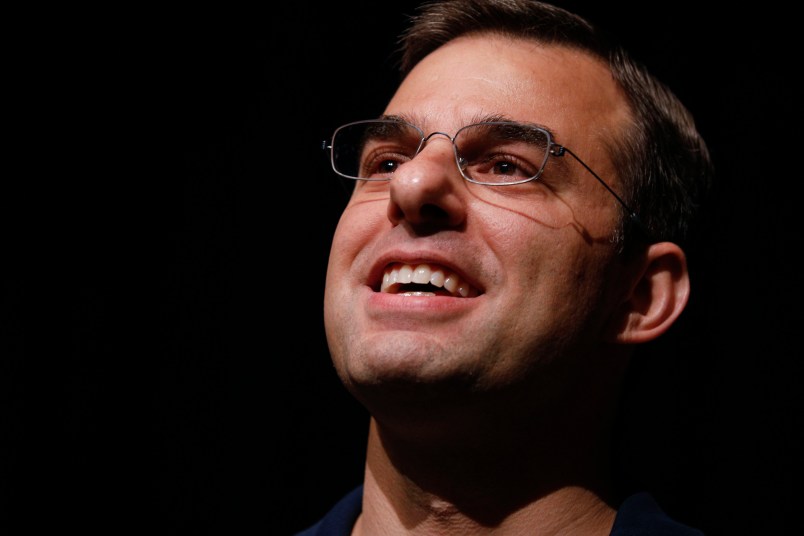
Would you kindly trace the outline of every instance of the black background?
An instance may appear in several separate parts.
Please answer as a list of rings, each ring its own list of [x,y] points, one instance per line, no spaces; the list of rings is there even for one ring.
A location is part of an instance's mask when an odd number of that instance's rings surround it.
[[[345,198],[319,146],[337,124],[378,114],[396,86],[394,41],[417,2],[357,2],[346,5],[300,3],[250,12],[179,10],[30,13],[10,21],[18,32],[7,65],[9,160],[3,187],[3,283],[0,310],[2,522],[24,535],[48,526],[107,534],[136,528],[150,534],[239,533],[289,535],[318,519],[337,499],[361,480],[367,415],[342,389],[330,364],[323,333],[322,294],[329,240]],[[800,60],[791,14],[776,4],[719,10],[690,2],[562,2],[612,31],[689,105],[710,145],[720,182],[702,233],[690,252],[694,297],[672,334],[640,351],[626,400],[619,461],[627,488],[649,488],[671,514],[714,535],[790,533],[798,519],[797,472],[802,406],[796,363],[800,358],[801,290],[799,211],[800,106],[792,83]]]

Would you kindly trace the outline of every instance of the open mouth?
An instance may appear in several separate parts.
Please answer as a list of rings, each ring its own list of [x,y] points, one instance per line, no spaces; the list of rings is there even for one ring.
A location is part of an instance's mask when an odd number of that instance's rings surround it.
[[[380,292],[407,296],[440,296],[470,298],[480,294],[477,289],[461,279],[458,275],[441,267],[425,264],[412,265],[399,263],[395,263],[385,268],[381,285]]]

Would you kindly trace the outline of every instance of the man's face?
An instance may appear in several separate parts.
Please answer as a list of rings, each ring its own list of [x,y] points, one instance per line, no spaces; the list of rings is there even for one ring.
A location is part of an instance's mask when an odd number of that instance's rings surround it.
[[[606,341],[605,328],[619,302],[615,253],[611,240],[618,218],[617,201],[572,157],[551,157],[540,179],[513,186],[488,186],[469,183],[460,174],[449,138],[434,135],[415,158],[398,167],[389,182],[358,182],[336,230],[331,249],[325,292],[326,331],[335,367],[347,387],[365,402],[377,394],[489,392],[516,385],[540,388],[557,379],[555,363],[580,360]],[[544,126],[552,131],[556,142],[569,147],[617,191],[620,186],[604,143],[620,135],[628,117],[625,101],[604,65],[575,50],[486,35],[460,38],[431,53],[408,75],[388,105],[384,114],[404,117],[428,134],[437,131],[453,136],[461,127],[492,116]],[[433,295],[422,295],[405,285],[383,286],[383,279],[412,270],[422,280],[448,278],[447,291],[433,288]]]

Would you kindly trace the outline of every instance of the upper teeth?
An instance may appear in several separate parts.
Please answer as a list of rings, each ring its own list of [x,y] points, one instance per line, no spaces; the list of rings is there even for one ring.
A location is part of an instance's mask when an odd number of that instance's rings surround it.
[[[453,296],[472,297],[478,294],[478,290],[465,282],[457,275],[440,268],[431,266],[427,264],[412,265],[397,263],[386,268],[383,278],[380,291],[388,293],[396,293],[401,285],[410,283],[425,284],[430,284],[436,287],[443,288],[450,292]],[[433,293],[407,292],[403,295],[436,295]]]

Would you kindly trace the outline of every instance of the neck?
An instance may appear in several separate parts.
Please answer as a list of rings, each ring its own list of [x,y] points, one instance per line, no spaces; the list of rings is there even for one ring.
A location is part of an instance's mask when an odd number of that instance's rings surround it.
[[[372,419],[369,436],[364,494],[364,511],[357,528],[366,529],[365,534],[481,534],[515,534],[527,526],[527,533],[550,534],[608,534],[614,519],[609,481],[609,432],[613,408],[609,407],[601,414],[599,404],[595,413],[581,414],[579,408],[565,407],[537,414],[477,416],[472,426],[443,426],[448,433],[418,432],[409,427]]]

